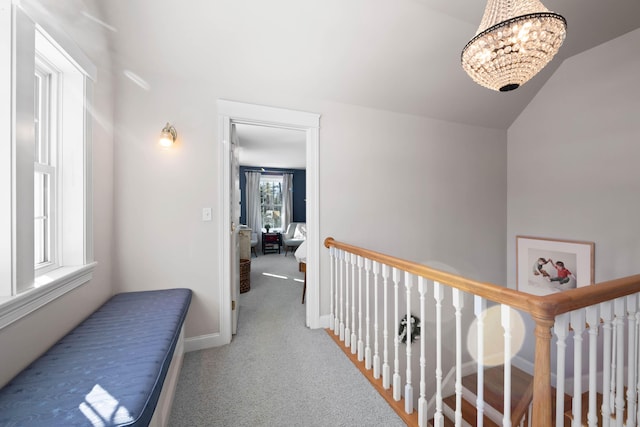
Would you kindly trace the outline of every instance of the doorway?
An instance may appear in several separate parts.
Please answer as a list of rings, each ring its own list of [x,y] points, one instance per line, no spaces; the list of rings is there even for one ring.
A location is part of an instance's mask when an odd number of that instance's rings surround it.
[[[320,244],[319,237],[319,207],[318,203],[319,193],[319,114],[303,112],[218,99],[218,146],[220,158],[219,171],[219,231],[221,238],[221,249],[219,255],[220,338],[223,344],[230,342],[232,334],[232,303],[234,305],[232,263],[233,245],[231,209],[232,195],[230,190],[233,177],[232,136],[233,124],[245,124],[305,131],[306,157],[306,205],[307,227],[307,284],[306,325],[311,328],[321,328],[320,316],[319,275]]]

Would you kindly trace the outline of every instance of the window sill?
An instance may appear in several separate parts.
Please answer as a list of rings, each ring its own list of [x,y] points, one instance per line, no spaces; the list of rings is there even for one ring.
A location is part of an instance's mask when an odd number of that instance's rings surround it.
[[[0,329],[5,327],[25,316],[26,316],[44,306],[50,302],[89,281],[92,277],[93,270],[97,264],[96,261],[82,266],[66,267],[59,268],[41,276],[36,279],[36,283],[34,288],[12,297],[0,298]]]

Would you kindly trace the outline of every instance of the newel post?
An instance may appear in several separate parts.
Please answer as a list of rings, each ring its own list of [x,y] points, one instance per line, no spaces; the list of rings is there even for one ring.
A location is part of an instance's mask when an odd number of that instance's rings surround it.
[[[532,422],[533,427],[547,427],[552,425],[552,403],[551,380],[551,329],[554,323],[554,319],[545,319],[535,318],[536,325],[535,330],[536,343],[535,352],[534,379]]]

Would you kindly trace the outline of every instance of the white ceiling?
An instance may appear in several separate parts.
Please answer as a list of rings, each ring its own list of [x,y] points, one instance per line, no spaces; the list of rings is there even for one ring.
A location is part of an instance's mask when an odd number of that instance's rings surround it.
[[[198,0],[110,0],[99,2],[112,41],[115,69],[132,70],[143,78],[160,72],[180,82],[198,82],[205,90],[208,82],[224,81],[224,92],[215,96],[246,94],[264,100],[306,99],[349,104],[492,128],[507,129],[564,59],[640,27],[640,0],[547,0],[543,3],[551,10],[562,14],[568,21],[567,38],[559,53],[547,68],[529,82],[513,92],[499,93],[477,86],[460,67],[460,51],[475,34],[485,7],[484,0]],[[247,144],[253,145],[256,137],[247,135]]]
[[[306,169],[306,140],[304,131],[243,124],[236,124],[236,132],[240,141],[239,158],[240,164],[244,166],[258,166],[268,168],[283,168]]]

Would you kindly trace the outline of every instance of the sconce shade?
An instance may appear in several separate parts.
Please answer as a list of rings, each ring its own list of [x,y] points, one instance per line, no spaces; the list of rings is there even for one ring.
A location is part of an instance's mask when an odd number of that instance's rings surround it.
[[[475,37],[464,48],[461,55],[462,67],[477,84],[498,91],[509,91],[517,88],[528,81],[547,65],[557,53],[565,38],[566,32],[566,19],[560,15],[549,11],[539,0],[488,0],[484,15]]]
[[[177,132],[174,126],[167,123],[165,127],[162,129],[159,142],[159,145],[164,148],[168,148],[172,146],[177,138]]]

